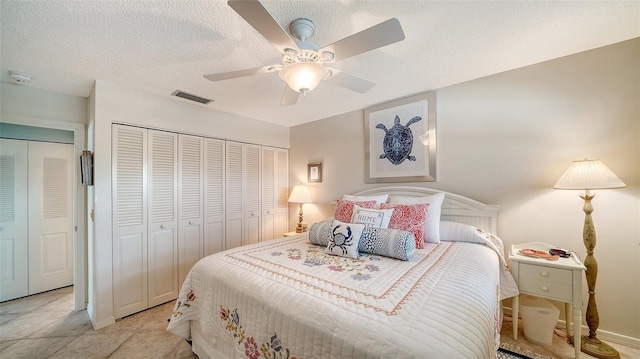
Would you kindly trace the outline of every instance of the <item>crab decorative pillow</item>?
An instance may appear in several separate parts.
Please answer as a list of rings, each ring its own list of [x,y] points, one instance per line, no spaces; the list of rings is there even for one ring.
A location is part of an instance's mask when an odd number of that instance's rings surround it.
[[[337,205],[334,217],[336,220],[347,223],[351,221],[354,209],[354,205],[358,205],[359,207],[371,209],[375,207],[377,202],[375,200],[363,201],[355,201],[357,202],[341,199],[337,201]]]
[[[395,205],[383,203],[381,205],[381,209],[395,208],[388,228],[404,230],[414,234],[416,244],[416,248],[420,249],[424,248],[424,240],[423,238],[425,225],[429,204],[421,204],[405,205],[399,204]]]
[[[331,236],[324,252],[328,254],[357,259],[359,256],[358,250],[360,238],[366,226],[363,224],[357,224],[347,223],[336,220],[333,220],[332,227]]]

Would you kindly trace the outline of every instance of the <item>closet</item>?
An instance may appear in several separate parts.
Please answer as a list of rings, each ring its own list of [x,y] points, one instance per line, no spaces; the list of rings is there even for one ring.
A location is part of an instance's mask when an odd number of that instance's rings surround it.
[[[74,165],[73,144],[68,144],[8,139],[0,139],[0,301],[8,300],[66,286],[73,285],[73,195]]]
[[[215,139],[205,138],[204,141],[204,210],[204,243],[203,251],[205,256],[219,252],[224,250],[225,224],[225,141]]]
[[[288,150],[270,147],[114,124],[112,133],[113,175],[114,311],[116,319],[174,299],[191,268],[202,257],[241,245],[279,237],[288,228],[288,205],[286,198],[288,187]],[[270,199],[265,201],[263,193]]]
[[[113,157],[112,162],[113,190],[113,268],[114,290],[114,315],[118,318],[143,310],[155,305],[174,299],[178,295],[177,190],[177,134],[118,125],[114,125],[112,136]]]
[[[178,198],[179,206],[178,240],[179,266],[178,271],[180,287],[189,271],[198,260],[203,257],[203,212],[202,208],[203,202],[203,138],[180,134],[179,139],[179,159],[178,182],[179,194]]]
[[[288,229],[288,151],[284,149],[268,147],[261,147],[262,179],[262,203],[261,208],[262,214],[261,218],[262,226],[261,240],[268,240],[281,237]]]
[[[226,237],[225,248],[228,249],[243,245],[259,242],[261,237],[260,199],[261,187],[260,145],[258,145],[226,141],[226,186],[227,190],[226,195],[227,204],[226,209]]]

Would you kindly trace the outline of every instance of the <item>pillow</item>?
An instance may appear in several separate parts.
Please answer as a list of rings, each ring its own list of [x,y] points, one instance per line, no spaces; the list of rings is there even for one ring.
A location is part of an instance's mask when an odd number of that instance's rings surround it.
[[[331,228],[332,228],[330,238],[324,253],[344,257],[357,259],[359,256],[358,248],[360,239],[363,231],[366,227],[364,224],[359,224],[345,223],[338,220],[333,220]]]
[[[384,228],[388,228],[389,224],[393,211],[393,209],[372,209],[362,208],[358,205],[354,205],[353,214],[350,223],[359,223],[364,224],[368,227]]]
[[[375,254],[407,261],[412,260],[415,253],[416,243],[414,235],[410,232],[401,230],[370,227],[366,227],[361,236],[359,246],[359,251],[364,253]]]
[[[351,220],[353,213],[354,205],[357,205],[363,208],[373,209],[376,205],[376,201],[372,200],[368,201],[359,201],[355,202],[347,200],[341,199],[337,201],[337,205],[334,217],[334,219],[338,220],[342,222],[349,223]]]
[[[424,248],[424,242],[423,238],[424,234],[424,230],[429,204],[415,204],[411,205],[397,204],[396,205],[385,203],[381,204],[381,209],[395,208],[389,225],[389,229],[398,229],[412,232],[415,238],[416,248]]]
[[[326,247],[328,243],[331,236],[332,226],[333,219],[329,219],[324,221],[314,223],[311,227],[309,231],[309,241],[313,244],[320,245]]]
[[[442,221],[440,224],[440,236],[442,241],[458,241],[475,243],[486,244],[487,241],[491,242],[499,253],[504,253],[504,245],[502,240],[493,234],[485,231],[472,225],[449,221]]]
[[[373,208],[379,208],[380,204],[382,203],[386,203],[388,198],[388,194],[369,196],[362,196],[350,195],[347,194],[343,195],[342,199],[352,201],[367,201],[374,200],[377,202],[375,207]]]
[[[429,204],[429,208],[425,224],[424,235],[424,241],[428,243],[440,243],[440,229],[439,229],[441,213],[441,207],[446,193],[443,192],[432,195],[423,197],[391,197],[389,201],[390,204],[415,204],[424,203]]]

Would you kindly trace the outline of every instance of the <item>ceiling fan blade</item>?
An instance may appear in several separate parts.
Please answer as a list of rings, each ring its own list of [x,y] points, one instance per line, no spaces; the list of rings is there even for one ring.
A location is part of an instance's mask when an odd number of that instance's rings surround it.
[[[296,104],[299,97],[300,93],[291,89],[289,86],[285,86],[285,90],[282,97],[280,105],[283,106],[287,106]]]
[[[280,26],[258,0],[229,0],[228,5],[233,9],[246,21],[275,47],[283,54],[287,48],[298,49],[295,42],[284,29]]]
[[[391,44],[406,39],[399,21],[395,17],[386,21],[350,36],[338,41],[319,50],[319,53],[326,51],[332,52],[335,56],[333,61],[338,61]]]
[[[254,75],[278,71],[282,66],[278,65],[271,65],[267,66],[254,68],[242,70],[220,73],[204,75],[205,78],[213,82]]]
[[[346,88],[353,91],[360,93],[365,93],[375,86],[375,83],[354,75],[333,68],[329,68],[332,74],[331,77],[327,78],[325,81],[334,85]]]

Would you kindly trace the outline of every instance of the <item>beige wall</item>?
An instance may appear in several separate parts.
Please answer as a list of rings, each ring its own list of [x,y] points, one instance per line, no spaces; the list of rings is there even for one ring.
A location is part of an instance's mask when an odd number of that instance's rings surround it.
[[[538,241],[576,250],[583,258],[586,254],[582,241],[583,203],[576,191],[555,190],[551,188],[573,159],[600,158],[628,185],[623,189],[596,191],[593,216],[598,237],[596,252],[599,268],[596,296],[600,315],[600,335],[610,335],[618,340],[639,343],[640,333],[640,68],[640,38],[437,90],[438,182],[412,184],[462,194],[485,203],[501,205],[498,232],[507,245]],[[292,184],[306,182],[306,166],[308,162],[323,161],[323,183],[310,185],[315,204],[304,205],[305,221],[310,223],[332,215],[333,206],[329,203],[342,195],[374,186],[364,183],[364,136],[362,111],[356,111],[291,128],[290,179]],[[290,222],[292,226],[297,222],[292,206]],[[583,299],[586,307],[586,281]]]

